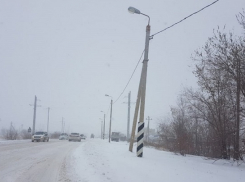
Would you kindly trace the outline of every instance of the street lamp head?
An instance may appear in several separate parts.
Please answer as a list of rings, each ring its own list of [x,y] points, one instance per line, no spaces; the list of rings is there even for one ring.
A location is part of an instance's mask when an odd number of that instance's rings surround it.
[[[110,96],[107,94],[105,94],[105,96]]]
[[[140,14],[142,13],[137,9],[133,7],[129,7],[128,9],[129,13],[135,14],[133,13]]]
[[[147,15],[142,13],[137,9],[133,7],[129,7],[128,10],[130,13],[134,14],[134,13],[143,15],[148,17],[149,18],[148,23],[149,26],[150,22],[150,17]]]

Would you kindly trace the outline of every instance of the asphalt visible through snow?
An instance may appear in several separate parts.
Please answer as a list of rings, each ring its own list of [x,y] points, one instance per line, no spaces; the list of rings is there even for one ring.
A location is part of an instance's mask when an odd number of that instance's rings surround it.
[[[51,140],[48,142],[33,142],[29,141],[15,142],[0,142],[0,181],[7,182],[39,182],[43,181],[56,182],[72,181],[73,177],[69,176],[73,166],[70,163],[72,156],[72,151],[76,149],[78,146],[83,145],[85,141],[79,142],[72,142],[56,140]]]

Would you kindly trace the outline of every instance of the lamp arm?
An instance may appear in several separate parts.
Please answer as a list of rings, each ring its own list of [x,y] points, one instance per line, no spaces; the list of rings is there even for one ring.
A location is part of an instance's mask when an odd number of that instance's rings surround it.
[[[141,14],[148,17],[149,18],[148,22],[148,26],[150,23],[150,17],[148,15],[141,13],[139,14]]]

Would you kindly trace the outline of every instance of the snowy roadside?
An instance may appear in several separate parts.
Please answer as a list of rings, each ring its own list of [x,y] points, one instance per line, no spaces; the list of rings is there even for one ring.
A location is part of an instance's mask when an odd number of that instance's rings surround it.
[[[20,143],[30,142],[31,140],[32,139],[18,140],[8,140],[0,139],[0,145],[3,144],[7,144]]]
[[[176,155],[170,152],[160,151],[150,148],[144,148],[144,158],[137,158],[135,152],[132,153],[128,151],[128,144],[125,142],[114,142],[108,143],[108,140],[95,139],[91,139],[86,141],[84,145],[80,145],[73,153],[71,158],[72,166],[71,170],[75,171],[77,175],[73,177],[72,181],[101,182],[109,181],[118,182],[134,181],[145,182],[153,181],[156,182],[160,181],[177,182],[194,182],[198,181],[221,182],[228,182],[232,181],[241,182],[245,180],[245,164],[238,166],[235,163],[232,167],[232,164],[225,160],[220,160],[212,164],[213,160],[204,160],[203,158],[195,156],[187,156],[185,157]]]

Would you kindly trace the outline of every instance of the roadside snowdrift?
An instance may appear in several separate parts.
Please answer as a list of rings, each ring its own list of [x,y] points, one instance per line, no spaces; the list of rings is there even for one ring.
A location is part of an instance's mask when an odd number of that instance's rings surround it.
[[[100,182],[108,181],[119,182],[128,182],[132,181],[137,182],[147,182],[152,181],[156,182],[160,181],[175,182],[230,182],[232,181],[241,182],[245,180],[245,164],[238,166],[236,164],[232,165],[231,161],[219,160],[213,164],[213,160],[206,160],[200,157],[194,156],[187,156],[185,157],[176,155],[170,152],[160,151],[150,148],[144,147],[144,157],[140,158],[136,157],[136,154],[128,151],[128,144],[125,142],[114,142],[108,143],[108,140],[93,139],[85,141],[85,144],[80,146],[74,151],[72,159],[73,165],[72,169],[77,173],[78,177],[74,181],[79,179],[83,181]]]

